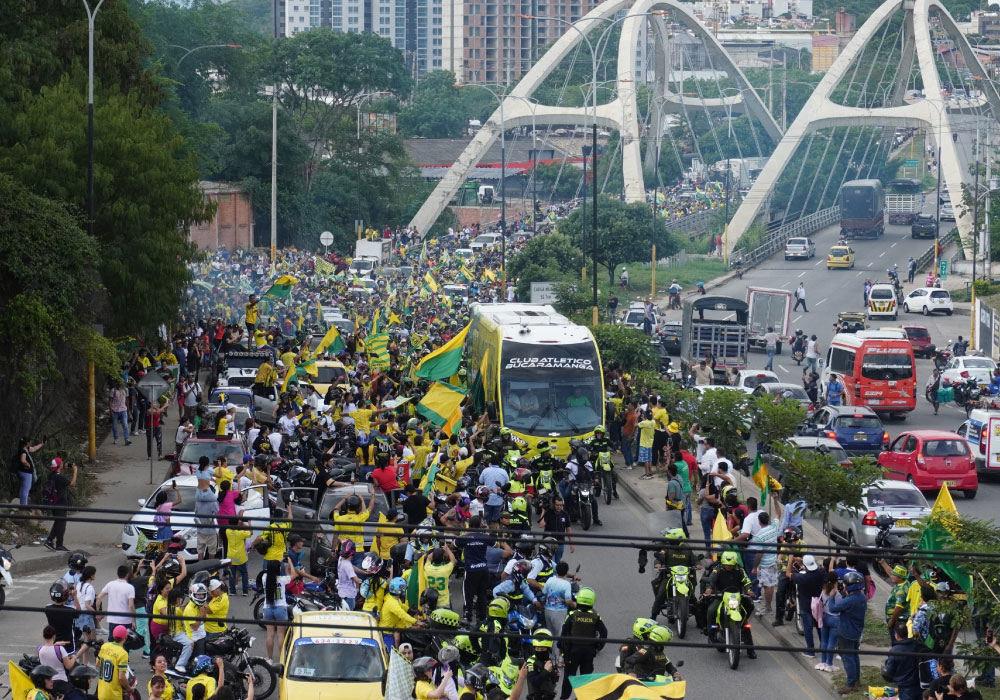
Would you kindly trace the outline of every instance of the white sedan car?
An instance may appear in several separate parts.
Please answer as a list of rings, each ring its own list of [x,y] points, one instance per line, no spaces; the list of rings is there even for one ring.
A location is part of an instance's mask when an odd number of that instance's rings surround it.
[[[768,370],[760,370],[747,369],[739,371],[734,386],[751,395],[757,387],[763,384],[781,383],[780,379],[775,372]]]
[[[946,290],[937,288],[925,287],[914,289],[904,298],[903,305],[904,312],[918,312],[929,315],[935,312],[943,312],[948,315],[953,315],[953,305],[950,293]]]
[[[157,529],[154,523],[156,497],[159,492],[166,490],[171,501],[175,498],[173,490],[175,484],[181,502],[172,508],[170,523],[174,533],[185,537],[188,545],[183,556],[188,562],[197,560],[197,532],[195,528],[194,510],[197,479],[194,475],[176,477],[163,483],[146,499],[139,499],[140,510],[132,516],[124,526],[121,539],[121,549],[128,558],[141,557],[148,543],[154,541]],[[242,503],[237,506],[237,512],[243,510],[243,517],[251,521],[252,536],[246,541],[251,542],[266,526],[270,511],[265,485],[246,487],[242,494]]]
[[[990,358],[973,356],[952,357],[942,375],[942,379],[952,383],[961,383],[968,376],[972,375],[981,386],[989,385],[993,370],[997,368],[997,363]]]

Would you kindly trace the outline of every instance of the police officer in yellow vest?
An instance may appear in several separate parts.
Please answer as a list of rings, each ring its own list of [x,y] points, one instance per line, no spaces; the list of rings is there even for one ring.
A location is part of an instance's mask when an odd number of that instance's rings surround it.
[[[608,638],[608,631],[600,615],[592,609],[597,597],[592,588],[583,588],[577,593],[576,600],[577,607],[568,614],[563,625],[560,636],[565,637],[584,638],[580,641],[568,642],[560,642],[560,649],[563,653],[565,661],[565,675],[562,682],[561,699],[567,700],[573,691],[568,678],[579,673],[589,674],[594,672],[594,658],[604,645],[600,640]],[[592,638],[593,642],[583,641]]]

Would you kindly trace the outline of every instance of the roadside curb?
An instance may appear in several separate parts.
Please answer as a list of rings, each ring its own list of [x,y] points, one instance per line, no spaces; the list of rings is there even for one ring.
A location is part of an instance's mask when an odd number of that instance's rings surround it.
[[[15,560],[12,567],[12,573],[21,576],[25,576],[48,570],[65,566],[68,556],[68,552],[53,552],[51,553],[22,560]],[[80,551],[89,558],[90,554],[82,550],[72,550],[75,551]]]

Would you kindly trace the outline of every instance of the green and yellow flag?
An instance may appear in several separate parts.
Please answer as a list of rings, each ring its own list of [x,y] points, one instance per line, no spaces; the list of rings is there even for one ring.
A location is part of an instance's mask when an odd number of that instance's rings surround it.
[[[472,271],[463,263],[459,269],[459,275],[463,278],[465,282],[471,284],[474,278]]]
[[[365,343],[369,357],[369,364],[372,369],[378,371],[383,371],[389,368],[390,364],[388,349],[389,336],[386,332],[367,336]]]
[[[587,674],[572,676],[569,679],[578,700],[667,700],[684,698],[686,691],[686,681],[653,682],[645,683],[625,674]]]
[[[917,550],[921,552],[952,549],[954,543],[954,535],[961,526],[960,517],[947,486],[943,484],[932,508],[931,515],[918,543]],[[973,584],[969,572],[959,563],[962,553],[957,551],[954,557],[946,554],[933,555],[931,561],[951,578],[964,592],[968,592]]]
[[[468,323],[457,335],[448,342],[422,359],[418,364],[414,373],[416,377],[432,380],[443,380],[457,373],[462,357],[464,344],[469,328]]]
[[[424,286],[426,289],[433,293],[437,293],[439,290],[439,286],[430,271],[428,271],[423,278]]]
[[[314,259],[314,269],[317,274],[329,277],[336,274],[336,269],[334,265],[325,259],[317,255]]]
[[[496,273],[488,268],[484,270],[484,274],[491,282],[495,282],[497,278]]]
[[[461,421],[461,411],[460,406],[467,394],[466,390],[443,382],[436,382],[426,394],[421,402],[417,405],[416,410],[436,426],[445,430],[450,436]]]
[[[336,326],[332,325],[326,333],[313,353],[313,357],[317,356],[327,350],[334,354],[338,354],[344,349],[345,345]]]
[[[289,298],[292,286],[298,283],[298,279],[290,275],[281,275],[274,281],[272,285],[262,296],[262,298]]]
[[[766,504],[767,496],[770,490],[770,482],[767,468],[763,462],[759,451],[755,459],[750,477],[760,490],[760,497],[759,504],[762,509]]]

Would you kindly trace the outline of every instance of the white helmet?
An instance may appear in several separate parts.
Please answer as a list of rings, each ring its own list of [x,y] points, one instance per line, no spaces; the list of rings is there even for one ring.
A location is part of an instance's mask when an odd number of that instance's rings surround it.
[[[190,590],[190,597],[192,601],[199,605],[201,605],[208,601],[208,590],[205,584],[199,582],[191,585]]]

